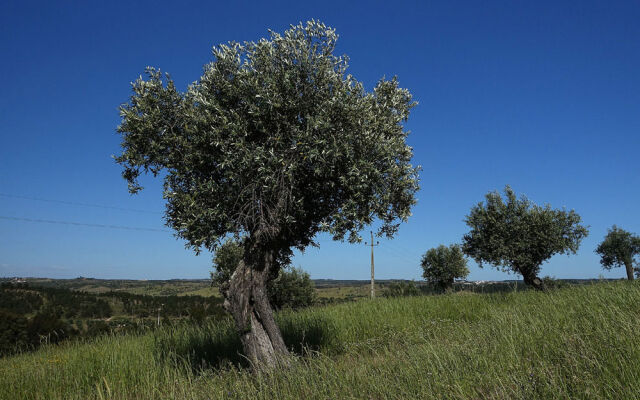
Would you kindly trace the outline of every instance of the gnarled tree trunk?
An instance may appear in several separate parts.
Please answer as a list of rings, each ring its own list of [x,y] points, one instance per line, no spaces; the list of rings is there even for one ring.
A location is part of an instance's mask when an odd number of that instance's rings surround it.
[[[627,261],[626,263],[625,261],[625,269],[626,267],[627,276],[629,281],[633,281],[634,279],[634,270],[632,266],[632,262],[631,261]]]
[[[257,257],[246,252],[232,276],[228,288],[223,293],[225,297],[224,306],[233,316],[237,330],[240,335],[245,355],[256,369],[273,366],[287,362],[286,358],[289,354],[279,329],[275,321],[272,309],[268,299],[266,285],[273,267],[273,252],[267,252]]]
[[[533,274],[529,275],[523,275],[524,282],[525,284],[533,287],[537,290],[545,290],[544,284],[543,284],[542,280],[535,275],[536,274]]]

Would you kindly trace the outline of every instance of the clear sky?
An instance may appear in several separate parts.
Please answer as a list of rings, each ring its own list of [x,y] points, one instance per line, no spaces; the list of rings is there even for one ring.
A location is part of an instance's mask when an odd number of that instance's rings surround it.
[[[351,56],[350,72],[370,89],[380,77],[396,75],[419,103],[407,123],[416,163],[422,165],[421,188],[412,218],[392,241],[382,240],[375,253],[378,278],[420,278],[419,258],[428,248],[460,241],[467,228],[462,220],[485,193],[509,185],[535,202],[576,209],[591,230],[576,256],[556,256],[543,266],[542,274],[561,278],[624,277],[624,269],[602,272],[594,249],[612,224],[640,233],[640,1],[503,1],[436,2],[370,1],[278,2],[206,1],[202,2],[118,1],[49,2],[7,1],[0,5],[0,217],[163,229],[161,182],[145,178],[145,191],[131,197],[111,156],[119,153],[118,106],[129,98],[130,85],[149,64],[171,73],[181,90],[200,76],[202,65],[212,60],[210,46],[229,41],[258,40],[270,30],[283,31],[291,24],[316,18],[335,28],[340,36],[337,51]],[[0,218],[0,276],[26,276],[155,279],[209,277],[211,254],[196,256],[169,232],[124,230],[90,226],[66,225]],[[313,278],[366,279],[369,275],[369,249],[363,245],[339,244],[320,236],[321,247],[296,256],[293,263],[309,271]],[[471,279],[511,279],[515,277],[470,263]],[[15,196],[62,201],[47,202]],[[100,208],[76,203],[115,207]]]

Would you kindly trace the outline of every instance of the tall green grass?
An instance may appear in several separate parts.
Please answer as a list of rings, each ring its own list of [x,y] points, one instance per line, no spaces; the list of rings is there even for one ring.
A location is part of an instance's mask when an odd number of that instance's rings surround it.
[[[546,293],[531,291],[489,294],[454,293],[449,295],[382,299],[278,313],[277,318],[287,342],[297,356],[290,367],[256,375],[249,372],[241,355],[239,342],[229,321],[202,326],[181,325],[138,336],[105,337],[84,343],[72,343],[0,360],[0,399],[184,399],[247,398],[270,399],[331,398],[404,399],[408,398],[489,399],[575,398],[640,399],[640,285],[626,282],[614,282],[567,288]]]

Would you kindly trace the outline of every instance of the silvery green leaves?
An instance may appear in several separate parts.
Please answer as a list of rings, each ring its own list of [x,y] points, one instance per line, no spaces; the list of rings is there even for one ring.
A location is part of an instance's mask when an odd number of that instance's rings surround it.
[[[506,185],[504,201],[499,192],[491,192],[486,195],[485,200],[473,207],[465,222],[472,230],[463,237],[463,251],[480,264],[488,263],[505,271],[511,271],[522,274],[526,281],[537,277],[541,264],[555,254],[575,254],[582,239],[588,235],[588,229],[580,224],[582,218],[574,211],[552,209],[549,205],[541,206],[533,204],[525,197],[518,198],[510,187]]]
[[[132,99],[121,108],[122,122],[118,130],[122,137],[123,153],[116,159],[124,168],[123,174],[133,192],[139,190],[137,179],[141,173],[163,171],[168,224],[194,248],[215,248],[221,239],[230,234],[238,234],[286,251],[294,247],[305,249],[319,231],[328,231],[337,239],[359,240],[358,232],[377,218],[382,222],[379,233],[393,236],[400,222],[407,220],[418,189],[418,167],[411,165],[412,150],[406,143],[407,133],[403,126],[414,103],[408,90],[400,88],[396,79],[381,80],[370,94],[353,76],[346,74],[348,57],[333,55],[337,38],[335,31],[319,22],[309,21],[255,42],[230,43],[213,48],[214,61],[205,65],[203,75],[183,93],[177,91],[171,79],[154,69],[148,69],[146,78],[134,82]]]
[[[467,266],[467,261],[459,245],[454,244],[449,246],[441,245],[436,248],[431,248],[422,256],[421,263],[423,270],[423,278],[429,283],[443,290],[450,288],[453,284],[455,279],[461,279],[466,278],[469,273]]]
[[[601,264],[603,268],[609,270],[613,268],[622,266],[626,267],[629,280],[633,280],[633,265],[638,263],[637,259],[640,254],[640,237],[614,225],[608,231],[605,237],[595,250],[596,253],[601,256]]]

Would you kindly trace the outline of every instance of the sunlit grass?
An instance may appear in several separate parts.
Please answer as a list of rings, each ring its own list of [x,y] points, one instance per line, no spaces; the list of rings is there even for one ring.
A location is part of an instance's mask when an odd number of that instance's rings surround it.
[[[142,399],[160,399],[257,398],[261,399],[344,398],[402,399],[411,398],[484,398],[507,399],[555,398],[640,399],[640,285],[626,282],[614,282],[567,288],[548,293],[526,292],[487,294],[457,293],[446,295],[364,301],[278,313],[278,320],[287,342],[297,355],[290,368],[254,375],[246,369],[232,325],[228,321],[202,326],[182,325],[139,336],[104,337],[84,343],[70,343],[0,360],[0,399],[85,399],[89,398]]]

